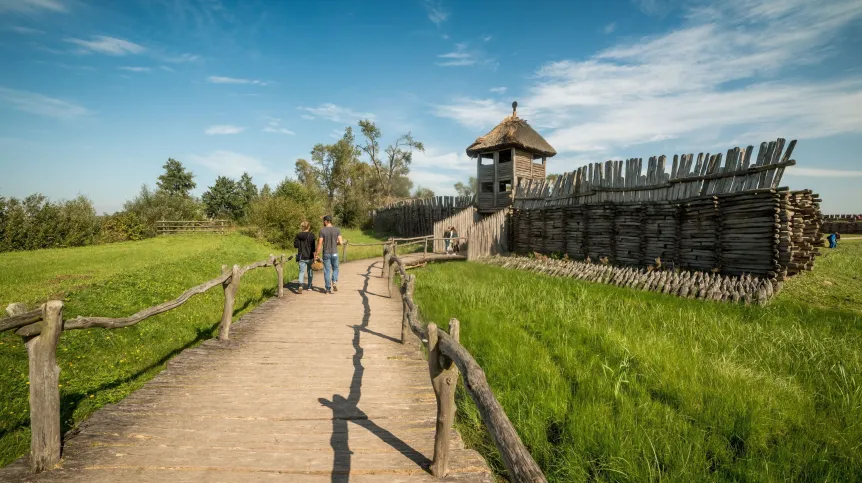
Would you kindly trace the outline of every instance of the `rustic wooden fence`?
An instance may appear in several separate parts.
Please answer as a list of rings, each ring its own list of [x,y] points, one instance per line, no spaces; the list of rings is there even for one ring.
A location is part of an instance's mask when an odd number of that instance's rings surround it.
[[[510,250],[509,244],[510,232],[510,210],[506,208],[485,217],[480,221],[472,225],[467,233],[469,239],[468,250],[467,249],[468,260],[473,260],[482,257],[501,254],[507,254]]]
[[[822,232],[827,233],[852,234],[862,234],[862,215],[858,214],[852,215],[843,215],[823,215],[823,227]]]
[[[7,310],[9,317],[0,320],[0,332],[11,330],[23,338],[27,349],[29,368],[29,392],[31,431],[30,470],[35,473],[53,468],[60,460],[62,437],[61,432],[59,382],[60,369],[56,361],[56,350],[61,332],[94,327],[113,329],[132,326],[148,318],[179,307],[195,295],[200,294],[221,285],[224,291],[224,308],[218,334],[219,340],[228,340],[236,296],[242,276],[249,271],[265,267],[275,267],[278,279],[277,296],[282,297],[284,293],[284,264],[293,257],[270,255],[269,259],[252,263],[243,267],[236,265],[229,269],[224,264],[221,276],[189,289],[175,299],[140,311],[130,316],[121,318],[95,317],[79,317],[63,320],[63,301],[50,300],[39,309],[28,311],[20,304],[12,304]]]
[[[207,233],[224,234],[230,226],[229,220],[186,220],[164,221],[156,221],[157,234],[201,233]]]
[[[437,402],[437,420],[431,472],[438,477],[445,477],[448,472],[448,460],[450,435],[456,411],[455,394],[459,372],[463,379],[465,388],[477,407],[484,423],[501,456],[509,477],[514,482],[546,482],[545,476],[522,442],[508,417],[491,390],[483,370],[468,351],[459,342],[460,322],[456,319],[450,319],[449,334],[432,323],[423,328],[419,318],[419,311],[414,299],[415,277],[406,271],[412,266],[397,256],[397,242],[384,244],[384,258],[381,275],[388,277],[390,297],[394,289],[399,290],[402,301],[402,325],[401,344],[407,343],[412,332],[427,348],[430,375]],[[396,273],[400,275],[400,287],[395,287]]]
[[[441,196],[429,198],[405,200],[385,206],[376,210],[372,214],[375,233],[380,235],[389,234],[405,237],[421,236],[433,233],[435,223],[453,215],[465,208],[473,205],[473,197],[465,197]]]
[[[441,253],[445,252],[445,233],[449,228],[454,226],[459,235],[467,235],[470,229],[481,217],[474,206],[470,206],[455,214],[435,223],[433,229],[433,236],[439,240],[435,242],[433,252]],[[467,247],[462,244],[461,249],[466,252]]]

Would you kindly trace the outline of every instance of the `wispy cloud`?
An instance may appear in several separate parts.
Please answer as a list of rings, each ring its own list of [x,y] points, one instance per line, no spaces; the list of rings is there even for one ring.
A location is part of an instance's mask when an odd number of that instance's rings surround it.
[[[139,54],[146,50],[143,46],[121,39],[105,36],[92,36],[90,40],[85,40],[74,38],[68,38],[64,41],[80,46],[79,53],[101,53],[110,55],[121,56],[129,54]]]
[[[222,175],[234,178],[238,178],[245,172],[252,174],[261,174],[269,172],[266,166],[258,159],[254,157],[230,151],[221,150],[205,155],[192,154],[188,158],[190,162],[208,168],[218,175]]]
[[[9,31],[25,35],[38,35],[46,33],[41,30],[33,28],[21,26],[10,26],[3,29]]]
[[[429,20],[439,27],[441,24],[447,20],[450,14],[444,9],[440,0],[425,0],[423,2],[427,12]]]
[[[211,126],[205,130],[205,134],[210,135],[226,135],[237,134],[243,132],[245,128],[232,125],[215,125]]]
[[[151,72],[152,69],[150,67],[128,66],[119,67],[120,71],[121,70],[132,72],[143,73],[147,73]]]
[[[686,146],[703,142],[716,143],[739,138],[753,132],[774,136],[815,138],[844,133],[862,133],[862,82],[862,74],[852,73],[840,79],[816,78],[801,79],[787,72],[802,66],[815,66],[827,56],[838,51],[832,47],[843,30],[862,18],[862,3],[837,0],[734,0],[713,5],[710,9],[690,9],[682,26],[656,36],[627,40],[584,60],[562,60],[542,65],[521,104],[523,111],[560,153],[609,153],[631,145],[686,137]],[[461,99],[434,108],[435,113],[474,128],[494,126],[508,112],[504,104],[490,99]]]
[[[795,166],[786,169],[785,175],[793,176],[816,177],[830,177],[835,178],[862,177],[862,171],[858,170],[837,170],[829,169],[807,168],[800,168]]]
[[[36,12],[40,11],[61,12],[67,12],[68,8],[64,3],[58,0],[0,0],[0,13],[5,12]]]
[[[295,135],[295,132],[292,131],[285,128],[268,126],[263,129],[264,132],[271,133],[278,133],[290,135]]]
[[[183,54],[176,56],[167,56],[163,57],[163,61],[171,63],[185,63],[196,62],[202,58],[198,55],[186,53],[187,54]]]
[[[507,91],[507,87],[495,87],[490,89],[489,89],[491,93],[502,94],[506,92]]]
[[[438,55],[437,57],[444,60],[436,62],[438,66],[454,67],[463,66],[471,66],[476,64],[477,60],[475,55],[467,50],[467,43],[457,43],[455,46],[455,50],[447,53]]]
[[[300,117],[303,119],[308,120],[312,120],[316,119],[315,116],[314,116],[307,114],[302,114]]]
[[[317,117],[336,122],[353,124],[362,119],[372,119],[375,117],[373,113],[358,112],[348,108],[329,103],[324,103],[317,107],[298,107],[298,109],[306,111]]]
[[[0,104],[6,104],[18,110],[43,116],[61,119],[68,119],[80,117],[89,114],[88,110],[82,106],[66,101],[31,92],[1,87],[0,88]]]
[[[211,76],[207,78],[208,83],[221,84],[249,85],[255,85],[264,86],[268,85],[268,82],[254,79],[236,78],[220,76]]]
[[[176,70],[168,66],[162,65],[158,67],[164,71],[171,72],[176,72]]]
[[[606,25],[603,29],[603,33],[608,34],[613,33],[616,29],[616,22],[610,22],[612,23]]]
[[[492,40],[493,38],[493,36],[489,35],[486,36],[482,38],[484,39],[481,39],[485,42],[488,42]]]

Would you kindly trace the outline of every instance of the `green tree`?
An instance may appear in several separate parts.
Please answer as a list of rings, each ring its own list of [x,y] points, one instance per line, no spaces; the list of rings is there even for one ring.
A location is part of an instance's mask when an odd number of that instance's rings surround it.
[[[268,197],[272,196],[273,192],[272,189],[269,184],[265,183],[261,189],[259,195],[259,197]]]
[[[332,145],[319,144],[315,145],[311,153],[313,171],[316,176],[317,181],[327,197],[328,201],[327,206],[331,209],[338,202],[338,198],[345,188],[350,171],[358,159],[359,151],[355,144],[355,138],[351,127],[347,127],[342,138]],[[302,172],[305,183],[310,184],[311,177]]]
[[[461,182],[456,183],[454,187],[459,197],[460,196],[467,196],[465,197],[473,196],[477,193],[478,189],[478,182],[476,178],[471,176],[468,181],[466,185]]]
[[[204,209],[202,203],[194,197],[178,196],[173,196],[161,189],[153,191],[143,185],[138,195],[124,204],[124,210],[135,213],[139,219],[143,221],[147,228],[146,236],[155,236],[155,222],[161,220],[198,220],[204,218]]]
[[[163,165],[165,172],[158,177],[157,185],[159,189],[165,191],[171,196],[175,196],[190,197],[190,191],[196,187],[196,183],[193,181],[194,175],[191,171],[187,171],[181,162],[170,157],[167,162]]]
[[[408,178],[414,150],[424,152],[424,145],[413,138],[411,133],[400,136],[395,142],[382,150],[380,146],[381,130],[371,121],[366,119],[359,122],[360,129],[365,139],[365,144],[359,147],[368,157],[374,172],[385,202],[390,200],[394,197],[397,187],[406,185],[403,180]]]
[[[436,195],[431,189],[418,186],[413,196],[415,198],[432,198]]]
[[[244,202],[244,209],[260,195],[257,187],[253,182],[252,177],[246,172],[244,172],[241,177],[238,183],[238,188]]]
[[[562,175],[558,174],[555,174],[551,173],[553,174],[548,174],[546,177],[546,181],[550,183],[556,182],[556,180]]]
[[[218,176],[214,184],[202,196],[202,201],[204,205],[207,216],[215,218],[220,217],[225,217],[234,220],[239,220],[244,217],[247,204],[242,188],[240,184],[233,180],[224,176]]]

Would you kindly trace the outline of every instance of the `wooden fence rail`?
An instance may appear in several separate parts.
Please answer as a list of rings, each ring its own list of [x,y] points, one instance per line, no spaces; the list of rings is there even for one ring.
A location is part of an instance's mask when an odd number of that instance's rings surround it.
[[[434,448],[431,470],[436,477],[445,477],[448,471],[449,437],[454,419],[456,407],[454,398],[459,372],[462,376],[466,390],[478,408],[484,424],[501,455],[511,481],[515,482],[546,483],[545,476],[522,442],[510,420],[492,392],[483,370],[468,351],[459,342],[460,322],[456,319],[450,319],[450,334],[431,323],[425,329],[419,319],[418,308],[413,299],[415,277],[407,273],[408,265],[394,253],[394,244],[384,246],[384,261],[381,276],[388,276],[391,296],[397,270],[401,280],[400,291],[403,307],[401,344],[406,343],[410,332],[416,335],[428,349],[429,371],[437,402],[437,419]]]
[[[157,234],[199,233],[211,233],[224,234],[230,225],[229,220],[178,220],[172,221],[162,220],[156,222]]]
[[[78,317],[64,321],[62,316],[63,302],[55,300],[49,301],[38,310],[26,311],[21,304],[11,304],[7,310],[9,317],[0,320],[0,331],[13,330],[24,339],[28,354],[31,434],[30,471],[35,473],[51,469],[59,462],[61,449],[59,377],[60,369],[56,362],[56,350],[61,331],[96,327],[112,329],[131,326],[151,317],[179,307],[195,295],[203,293],[219,285],[223,287],[225,295],[224,309],[219,328],[219,340],[228,340],[236,295],[238,291],[241,277],[249,271],[265,267],[275,267],[278,279],[277,297],[284,297],[284,264],[294,257],[270,255],[269,259],[252,263],[244,267],[235,264],[230,269],[224,264],[220,276],[188,290],[175,299],[143,310],[131,316],[119,318],[95,317]]]

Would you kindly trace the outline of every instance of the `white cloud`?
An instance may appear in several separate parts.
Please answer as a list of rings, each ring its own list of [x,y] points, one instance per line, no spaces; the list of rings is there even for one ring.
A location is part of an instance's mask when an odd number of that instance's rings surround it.
[[[240,78],[235,78],[220,76],[211,76],[207,78],[207,82],[218,84],[226,84],[249,85],[257,85],[264,86],[268,85],[268,82],[259,80]]]
[[[858,170],[840,170],[811,168],[801,168],[795,166],[787,168],[784,175],[791,176],[820,177],[847,178],[850,177],[862,177],[862,171]]]
[[[132,72],[143,73],[147,73],[151,72],[151,68],[149,67],[141,67],[125,66],[123,67],[119,67],[120,71],[121,70]]]
[[[64,41],[80,46],[79,53],[91,53],[96,52],[110,55],[121,56],[129,54],[138,54],[146,50],[143,46],[121,39],[104,36],[92,36],[90,40],[85,40],[74,38],[68,38]]]
[[[11,26],[4,29],[10,31],[15,32],[20,34],[29,35],[44,34],[44,31],[28,27],[20,26]]]
[[[439,27],[444,22],[448,19],[450,13],[443,9],[443,8],[440,0],[425,0],[424,3],[428,16],[429,20]]]
[[[243,132],[246,128],[230,125],[215,125],[211,126],[205,130],[205,134],[210,135],[226,135],[237,134]]]
[[[10,105],[18,110],[44,116],[62,119],[68,119],[80,117],[89,114],[88,110],[80,105],[36,93],[1,87],[0,88],[0,103]]]
[[[172,63],[181,63],[194,62],[200,59],[199,55],[190,54],[186,53],[178,56],[168,56],[163,58],[164,61]]]
[[[278,133],[290,135],[295,135],[295,132],[292,131],[285,128],[269,126],[268,126],[263,129],[264,132],[271,133]]]
[[[317,107],[298,107],[298,109],[306,111],[317,117],[336,122],[353,124],[363,119],[374,119],[374,113],[358,112],[348,108],[329,103],[324,103]]]
[[[542,65],[519,109],[559,152],[605,154],[633,145],[664,140],[687,138],[685,148],[690,150],[695,143],[718,143],[738,139],[754,142],[767,138],[747,139],[751,133],[810,138],[862,131],[862,75],[852,71],[841,78],[819,76],[804,80],[797,73],[815,72],[817,63],[838,52],[836,41],[847,26],[862,19],[862,2],[790,0],[734,0],[687,11],[683,25],[660,35],[627,40],[584,60],[561,60]],[[488,129],[509,113],[504,105],[491,99],[459,99],[435,108],[436,115],[451,118],[468,127]]]
[[[471,66],[476,64],[477,59],[473,52],[467,52],[467,43],[456,43],[454,51],[438,55],[437,57],[444,60],[437,62],[438,66],[454,67],[463,66]]]
[[[611,22],[611,23],[607,25],[603,28],[603,33],[608,34],[613,33],[616,29],[616,22]]]
[[[176,72],[176,70],[168,66],[162,65],[161,64],[160,69],[161,69],[168,72]]]
[[[300,116],[302,119],[308,120],[312,120],[316,119],[314,116],[306,114],[304,114]]]
[[[467,156],[464,151],[454,152],[442,152],[427,148],[425,152],[414,152],[411,167],[410,177],[415,185],[431,189],[437,195],[455,195],[454,184],[460,182],[466,182],[470,176],[476,176],[476,162]]]
[[[488,42],[492,40],[493,38],[493,36],[489,35],[486,36],[482,38],[484,39],[481,39],[485,42]]]
[[[68,8],[61,2],[57,0],[0,0],[0,12],[10,11],[15,12],[33,12],[42,11],[63,12],[67,12]]]
[[[502,94],[506,92],[507,91],[507,87],[495,87],[488,90],[492,93],[501,94]]]
[[[245,171],[251,174],[266,174],[268,170],[261,161],[256,158],[231,151],[218,150],[213,152],[208,155],[198,155],[194,154],[187,157],[191,162],[205,167],[220,175],[236,178],[240,177]]]

